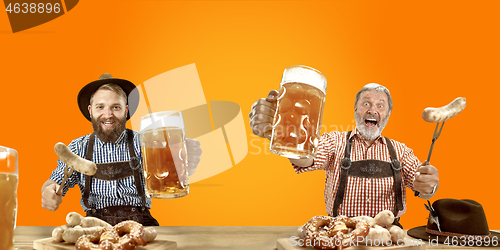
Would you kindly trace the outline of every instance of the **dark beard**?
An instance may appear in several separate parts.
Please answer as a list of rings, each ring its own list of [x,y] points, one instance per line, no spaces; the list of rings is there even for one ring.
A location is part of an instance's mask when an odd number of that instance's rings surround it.
[[[101,124],[105,119],[96,119],[92,116],[92,126],[94,131],[100,140],[105,143],[111,142],[115,142],[125,129],[126,125],[126,119],[125,117],[121,119],[113,119],[111,120],[116,122],[114,129],[112,131],[106,132],[103,130]]]

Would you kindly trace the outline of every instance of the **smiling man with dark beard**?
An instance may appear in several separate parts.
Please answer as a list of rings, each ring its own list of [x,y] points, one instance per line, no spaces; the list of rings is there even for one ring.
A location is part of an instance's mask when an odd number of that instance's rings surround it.
[[[92,126],[94,131],[99,139],[103,142],[112,142],[116,141],[121,134],[125,129],[127,120],[123,117],[124,118],[113,118],[109,119],[92,117],[91,120]],[[111,122],[115,123],[115,127],[112,129],[107,131],[100,125],[106,122]]]
[[[151,198],[145,194],[145,179],[143,173],[140,133],[126,128],[126,122],[134,113],[138,105],[138,96],[131,94],[136,88],[134,84],[127,80],[114,78],[108,74],[103,74],[98,81],[91,82],[81,89],[77,99],[80,110],[86,119],[91,121],[94,133],[73,140],[67,147],[74,153],[97,164],[97,171],[95,175],[88,176],[76,171],[67,179],[61,195],[56,193],[64,177],[64,169],[66,164],[59,160],[57,167],[42,188],[42,207],[52,211],[57,210],[64,196],[70,187],[79,186],[82,195],[81,204],[87,216],[97,217],[113,225],[126,220],[135,220],[146,226],[158,226],[159,224],[150,213],[151,203]],[[187,171],[189,175],[193,174],[200,160],[201,150],[199,141],[191,139],[186,139],[186,147],[188,162]]]
[[[355,130],[346,132],[335,131],[323,134],[319,141],[317,156],[313,159],[289,159],[297,173],[301,173],[315,170],[324,170],[326,174],[325,198],[326,212],[331,216],[344,215],[349,217],[362,216],[369,216],[373,217],[383,210],[389,210],[393,212],[396,218],[394,223],[402,228],[398,218],[406,212],[406,187],[420,192],[420,198],[427,199],[434,195],[438,186],[438,170],[426,162],[421,163],[410,148],[404,144],[381,135],[389,119],[393,106],[391,95],[388,89],[378,84],[372,83],[366,85],[357,93],[354,104],[354,113],[356,124]],[[278,92],[274,90],[269,93],[268,98],[262,98],[255,102],[250,113],[250,123],[255,134],[262,137],[270,133],[276,109]]]

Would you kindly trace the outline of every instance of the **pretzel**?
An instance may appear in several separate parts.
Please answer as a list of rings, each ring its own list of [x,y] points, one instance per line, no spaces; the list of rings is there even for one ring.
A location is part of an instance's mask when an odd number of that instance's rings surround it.
[[[344,217],[346,218],[341,219],[346,225],[348,228],[352,228],[353,230],[349,233],[338,233],[337,235],[341,241],[341,245],[337,247],[339,248],[337,249],[342,249],[342,247],[347,247],[357,243],[357,241],[362,239],[368,235],[370,228],[369,224],[365,221],[363,219],[355,218],[350,218]]]
[[[140,223],[129,220],[118,223],[115,227],[106,228],[102,231],[95,234],[81,236],[76,243],[75,246],[77,250],[130,250],[135,249],[136,245],[146,245],[145,234],[144,227]]]
[[[338,216],[334,218],[327,216],[315,216],[308,221],[302,228],[302,231],[306,241],[312,242],[314,247],[318,249],[342,249],[350,246],[356,243],[358,239],[361,239],[368,235],[370,228],[368,223],[361,218],[349,218],[345,216]],[[354,229],[350,232],[349,234],[349,229]]]
[[[336,222],[335,218],[327,216],[315,216],[308,221],[303,227],[305,239],[315,239],[325,237],[331,237],[335,235],[340,229],[344,232],[347,232],[347,228],[346,226]]]

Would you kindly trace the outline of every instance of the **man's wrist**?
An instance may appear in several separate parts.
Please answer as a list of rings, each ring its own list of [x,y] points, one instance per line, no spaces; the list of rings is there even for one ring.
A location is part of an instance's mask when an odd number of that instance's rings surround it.
[[[439,186],[439,182],[437,182],[435,186],[434,185],[432,192],[428,194],[424,194],[420,193],[419,197],[423,199],[429,199],[433,197],[437,190]]]
[[[312,166],[314,164],[314,160],[312,158],[310,159],[289,159],[293,166],[304,168],[306,168]]]
[[[434,195],[436,192],[439,185],[439,182],[437,182],[432,191],[430,191],[432,192],[428,194],[430,195]]]

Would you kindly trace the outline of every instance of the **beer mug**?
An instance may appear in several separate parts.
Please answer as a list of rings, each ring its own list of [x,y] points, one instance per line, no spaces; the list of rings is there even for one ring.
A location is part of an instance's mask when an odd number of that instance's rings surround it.
[[[14,249],[14,231],[16,223],[17,207],[17,196],[18,174],[17,164],[18,164],[17,158],[18,158],[16,150],[0,146],[0,220],[0,250],[9,249]]]
[[[143,167],[146,184],[146,193],[152,198],[161,198],[166,199],[186,196],[189,192],[189,183],[187,169],[187,153],[185,139],[185,131],[182,113],[178,111],[166,111],[149,114],[141,117],[140,126],[140,133],[143,162]]]
[[[320,134],[327,84],[326,78],[322,73],[315,69],[310,67],[299,65],[287,67],[283,74],[280,86],[276,112],[274,117],[270,148],[270,151],[276,154],[293,159],[312,158],[316,157],[318,143]]]

